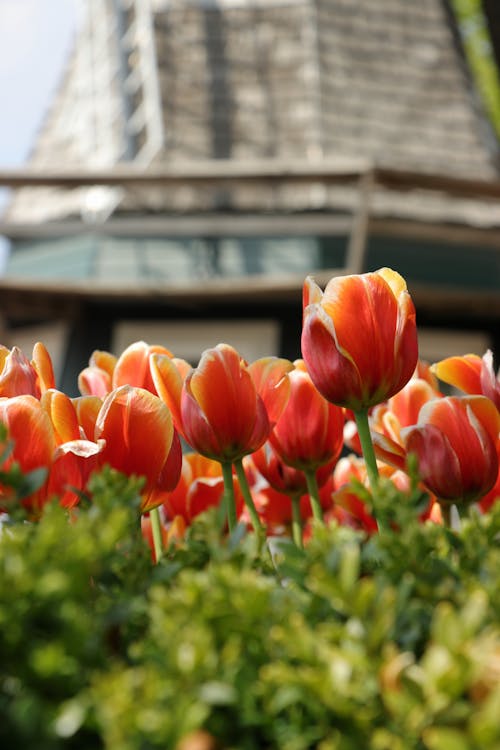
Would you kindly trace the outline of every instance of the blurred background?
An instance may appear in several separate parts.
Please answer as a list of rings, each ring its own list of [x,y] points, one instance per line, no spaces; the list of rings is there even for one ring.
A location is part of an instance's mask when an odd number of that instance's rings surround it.
[[[500,4],[493,0],[203,0],[0,0],[0,76],[3,110],[0,126],[0,323],[2,344],[21,346],[28,355],[35,340],[45,341],[55,361],[59,387],[73,395],[78,374],[95,348],[119,352],[135,339],[162,344],[195,363],[203,349],[225,340],[250,360],[267,354],[300,357],[301,289],[307,273],[323,284],[334,274],[367,272],[388,264],[405,276],[416,305],[422,357],[432,361],[454,353],[500,351]]]

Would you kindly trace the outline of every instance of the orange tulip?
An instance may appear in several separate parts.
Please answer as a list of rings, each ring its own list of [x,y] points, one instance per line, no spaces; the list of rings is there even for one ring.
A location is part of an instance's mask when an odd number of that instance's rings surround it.
[[[77,419],[82,436],[92,441],[95,434],[95,426],[99,412],[102,406],[103,400],[97,396],[89,395],[71,399],[77,416]]]
[[[169,519],[173,519],[177,516],[182,517],[186,523],[190,523],[194,517],[210,507],[216,506],[220,503],[224,488],[221,467],[219,463],[196,453],[187,453],[182,456],[182,467],[180,479],[176,487],[163,497],[163,506]]]
[[[56,497],[64,508],[72,508],[79,503],[81,493],[86,491],[88,481],[92,473],[101,467],[100,455],[105,445],[103,439],[96,442],[84,439],[76,439],[58,445],[54,454],[48,480],[46,493],[48,498]]]
[[[270,443],[286,465],[301,470],[315,470],[322,466],[336,461],[341,453],[343,442],[344,413],[342,409],[329,402],[318,392],[305,368],[303,360],[296,360],[294,369],[288,374],[290,393],[287,403],[269,438]]]
[[[63,443],[81,438],[80,430],[77,413],[74,405],[71,399],[64,393],[55,389],[50,389],[45,392],[41,398],[41,404],[49,416],[51,420],[54,430],[57,445]]]
[[[168,409],[159,398],[145,389],[125,385],[111,391],[106,398],[97,417],[95,428],[95,440],[105,440],[105,446],[101,455],[102,464],[108,463],[111,467],[128,475],[144,476],[146,480],[142,496],[141,512],[157,507],[162,501],[162,493],[172,490],[178,482],[181,466],[181,452],[179,440],[173,426],[171,414]]]
[[[49,389],[55,388],[55,377],[51,358],[47,349],[41,342],[37,342],[34,346],[31,364],[37,375],[37,379],[41,394],[45,393]]]
[[[442,501],[453,503],[472,503],[490,491],[498,476],[497,444],[500,426],[500,415],[492,401],[484,396],[465,396],[436,399],[422,406],[417,425],[403,429],[401,433],[407,453],[416,453],[422,482]]]
[[[26,394],[39,398],[41,394],[41,390],[40,383],[37,371],[33,365],[19,348],[15,346],[10,350],[4,346],[0,346],[0,397],[11,397]]]
[[[332,403],[359,411],[384,401],[399,391],[408,381],[414,372],[418,358],[418,351],[415,310],[403,277],[390,269],[384,268],[372,273],[331,278],[323,292],[309,276],[304,284],[303,307],[302,353],[313,382],[322,395]]]
[[[80,372],[78,379],[79,390],[82,395],[91,395],[103,398],[113,389],[124,385],[128,385],[143,388],[157,395],[153,381],[150,366],[150,358],[152,354],[160,354],[172,358],[172,353],[166,348],[160,345],[149,345],[143,341],[138,341],[130,345],[117,357],[106,351],[95,350],[89,359],[89,366]]]
[[[428,381],[418,377],[413,377],[401,391],[387,401],[374,407],[370,415],[370,424],[376,456],[381,460],[401,469],[406,468],[406,453],[401,435],[402,429],[416,424],[421,410],[426,403],[442,396]]]
[[[122,385],[129,385],[143,388],[156,395],[156,391],[153,380],[150,367],[150,358],[152,354],[158,354],[170,357],[174,356],[169,350],[160,345],[149,345],[143,341],[138,341],[127,347],[122,353],[118,359],[114,368],[112,379],[112,387],[116,388]]]
[[[3,466],[3,470],[8,470],[14,461],[18,463],[23,474],[41,468],[46,469],[48,474],[52,464],[53,455],[56,445],[54,431],[49,417],[37,398],[28,394],[6,398],[0,398],[0,422],[6,425],[9,437],[13,442],[13,451]],[[41,488],[22,500],[22,504],[35,516],[39,515],[48,498],[45,483]],[[10,488],[0,487],[0,496],[8,501],[11,494]]]
[[[246,363],[234,348],[225,344],[220,344],[216,347],[205,351],[197,368],[190,371],[185,380],[182,391],[180,409],[184,435],[191,446],[204,456],[226,462],[233,462],[254,451],[264,443],[269,434],[270,424],[264,403],[258,393]]]
[[[491,399],[500,411],[500,371],[495,375],[493,364],[493,354],[489,349],[482,358],[474,354],[452,357],[442,360],[431,367],[432,372],[442,381],[458,388],[468,394],[481,394]]]

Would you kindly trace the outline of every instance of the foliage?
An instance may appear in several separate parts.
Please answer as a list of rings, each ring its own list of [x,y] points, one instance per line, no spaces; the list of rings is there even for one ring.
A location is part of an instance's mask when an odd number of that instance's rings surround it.
[[[500,503],[487,515],[469,514],[458,531],[417,520],[416,508],[421,499],[415,495],[413,508],[391,483],[382,484],[381,506],[394,508],[392,527],[370,537],[347,527],[316,525],[304,551],[285,539],[270,539],[262,554],[257,554],[255,537],[239,526],[229,538],[223,535],[217,509],[197,517],[180,546],[173,546],[155,567],[137,524],[140,484],[108,469],[92,480],[93,501],[69,512],[49,502],[39,523],[16,521],[4,524],[0,538],[0,741],[3,747],[44,750],[104,748],[126,750],[174,749],[189,733],[202,729],[217,739],[221,748],[300,750],[424,750],[492,750],[500,746],[500,577]]]
[[[465,54],[478,90],[497,137],[500,136],[500,78],[498,69],[496,65],[490,35],[481,0],[451,0],[451,5],[456,17]]]

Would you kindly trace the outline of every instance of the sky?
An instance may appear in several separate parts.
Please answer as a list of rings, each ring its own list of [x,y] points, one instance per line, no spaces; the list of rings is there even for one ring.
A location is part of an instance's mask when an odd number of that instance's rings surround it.
[[[53,95],[61,79],[66,61],[70,52],[80,14],[78,0],[0,0],[0,89],[1,93],[0,140],[0,169],[20,166],[26,161]]]
[[[81,0],[0,0],[0,170],[22,167],[28,158],[53,96],[62,78],[65,65],[71,50],[81,13]],[[8,243],[0,235],[0,276],[4,269],[8,255]],[[8,200],[8,193],[0,186],[0,216]]]

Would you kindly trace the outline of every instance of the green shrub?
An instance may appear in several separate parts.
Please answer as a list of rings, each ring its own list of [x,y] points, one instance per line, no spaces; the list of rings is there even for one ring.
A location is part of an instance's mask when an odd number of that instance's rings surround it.
[[[93,479],[93,502],[70,516],[56,504],[49,504],[39,523],[17,521],[4,525],[0,539],[0,740],[3,748],[52,749],[172,750],[189,733],[202,728],[219,740],[221,748],[299,750],[314,748],[321,750],[498,750],[500,743],[500,504],[488,515],[470,514],[458,532],[420,521],[394,488],[385,488],[385,502],[397,508],[397,528],[369,538],[347,527],[317,527],[304,552],[285,540],[276,540],[258,556],[254,538],[238,529],[231,539],[222,536],[216,511],[198,517],[181,546],[171,547],[158,566],[154,566],[137,522],[138,485],[109,470]]]

